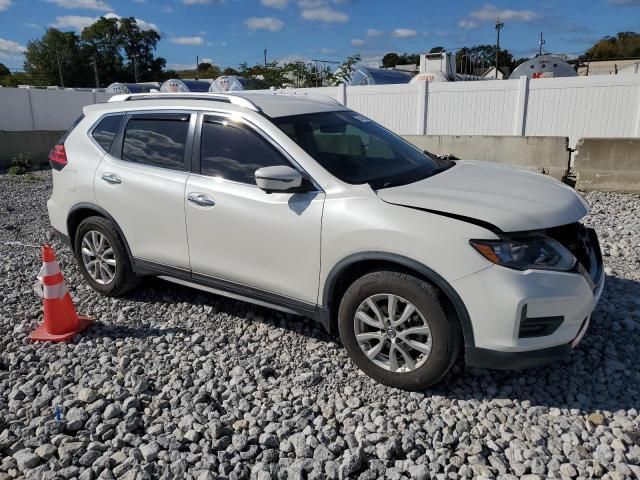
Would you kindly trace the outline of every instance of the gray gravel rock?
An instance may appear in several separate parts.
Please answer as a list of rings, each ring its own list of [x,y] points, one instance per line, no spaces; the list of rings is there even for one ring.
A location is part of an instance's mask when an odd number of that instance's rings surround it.
[[[37,172],[28,177],[0,176],[0,391],[0,478],[164,479],[181,478],[195,479],[390,478],[406,479],[531,478],[640,478],[640,343],[632,340],[640,335],[640,197],[596,192],[584,195],[593,207],[584,221],[597,230],[605,261],[607,286],[584,339],[566,360],[541,368],[512,372],[471,369],[458,362],[445,382],[426,392],[404,392],[381,386],[359,372],[337,341],[315,324],[301,318],[152,279],[145,279],[140,288],[124,299],[101,297],[87,287],[69,250],[56,240],[52,242],[78,311],[96,318],[96,323],[68,344],[29,344],[28,335],[42,319],[42,306],[30,288],[41,265],[37,250],[4,244],[15,240],[38,245],[47,239],[46,201],[51,189],[50,172]]]

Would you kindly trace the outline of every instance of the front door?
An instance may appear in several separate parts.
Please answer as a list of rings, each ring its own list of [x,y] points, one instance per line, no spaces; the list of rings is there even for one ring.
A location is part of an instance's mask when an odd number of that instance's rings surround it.
[[[320,234],[324,192],[318,191],[299,193],[266,193],[255,185],[254,170],[265,166],[282,165],[293,166],[284,153],[262,134],[243,121],[220,116],[203,115],[201,137],[195,144],[198,171],[188,179],[185,195],[185,207],[191,267],[195,278],[221,280],[241,287],[246,287],[315,306],[317,301],[320,261]]]

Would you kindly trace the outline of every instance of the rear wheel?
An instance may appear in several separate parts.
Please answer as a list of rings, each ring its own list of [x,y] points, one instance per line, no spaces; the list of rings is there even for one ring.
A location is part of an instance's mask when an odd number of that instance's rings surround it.
[[[121,296],[136,287],[139,281],[133,270],[123,243],[113,223],[103,217],[93,216],[87,218],[81,222],[76,232],[74,244],[74,252],[81,272],[85,279],[93,289],[107,296]]]
[[[461,343],[460,326],[456,319],[448,319],[435,291],[431,285],[413,276],[393,271],[379,271],[365,275],[354,282],[346,291],[341,302],[338,317],[340,335],[348,353],[361,370],[379,382],[390,386],[407,390],[421,390],[438,382],[449,370],[459,354]]]

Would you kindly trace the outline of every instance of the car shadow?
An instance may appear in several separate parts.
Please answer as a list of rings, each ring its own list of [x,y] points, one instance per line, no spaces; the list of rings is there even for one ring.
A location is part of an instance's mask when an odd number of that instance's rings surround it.
[[[102,338],[121,339],[137,339],[141,339],[153,337],[172,336],[179,334],[186,335],[192,335],[192,330],[180,327],[158,328],[143,324],[138,326],[133,327],[119,324],[113,324],[105,323],[96,319],[87,330],[82,332],[82,337],[77,337],[87,340]]]
[[[623,299],[640,299],[640,282],[608,275],[602,298],[592,317],[588,331],[580,344],[566,359],[546,366],[516,371],[502,371],[464,367],[464,359],[459,359],[450,374],[436,387],[417,394],[425,397],[437,395],[454,401],[503,400],[517,401],[530,407],[577,409],[585,411],[631,409],[640,406],[640,361],[640,341],[635,341],[640,330],[640,319],[632,320],[630,312],[618,307]],[[261,322],[274,327],[287,329],[322,342],[340,344],[339,338],[328,334],[321,326],[311,320],[175,284],[154,278],[146,278],[136,293],[129,295],[127,300],[145,302],[185,303],[213,307],[215,312],[236,316],[251,322]],[[640,309],[640,303],[636,303],[635,317]],[[146,335],[137,328],[133,331],[140,335]],[[123,327],[113,326],[114,333]],[[162,334],[163,330],[148,335]]]

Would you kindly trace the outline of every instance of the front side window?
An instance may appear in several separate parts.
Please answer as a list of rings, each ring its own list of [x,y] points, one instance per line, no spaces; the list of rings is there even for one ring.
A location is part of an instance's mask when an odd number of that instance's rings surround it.
[[[125,129],[122,153],[122,160],[171,169],[185,170],[185,153],[189,124],[189,114],[160,114],[151,116],[142,115],[132,117],[127,124]]]
[[[109,151],[117,133],[124,115],[110,115],[103,118],[94,129],[91,134],[94,139],[101,147],[105,152]]]
[[[201,173],[205,175],[219,177],[236,182],[255,185],[255,171],[260,168],[270,166],[290,165],[277,150],[258,134],[247,127],[232,121],[210,117],[205,117],[202,128],[201,147]]]
[[[337,111],[292,116],[273,119],[273,123],[277,126],[329,172],[342,181],[353,184],[368,183],[375,189],[412,183],[433,175],[451,166],[451,164],[443,166],[415,147],[371,120],[352,111]]]

